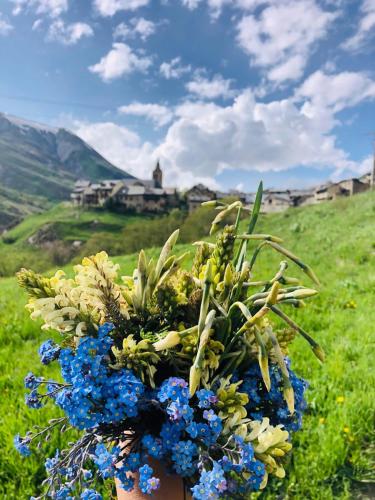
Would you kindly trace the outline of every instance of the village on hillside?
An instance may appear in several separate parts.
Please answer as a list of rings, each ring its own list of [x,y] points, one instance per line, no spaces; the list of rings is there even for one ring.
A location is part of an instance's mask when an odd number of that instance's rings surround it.
[[[251,206],[255,197],[255,193],[246,193],[233,190],[226,192],[215,191],[202,184],[198,184],[183,193],[176,188],[163,187],[163,174],[159,160],[152,174],[152,178],[148,180],[133,178],[118,180],[106,180],[94,183],[86,180],[78,180],[70,197],[74,205],[90,208],[100,207],[139,214],[146,213],[164,213],[174,208],[185,207],[190,213],[200,206],[203,202],[230,197],[238,198],[246,205]],[[366,191],[374,187],[375,173],[375,157],[372,171],[357,178],[346,179],[335,183],[331,182],[310,189],[288,189],[284,190],[270,189],[265,189],[262,204],[262,211],[266,213],[283,211],[289,208],[310,205],[353,195]]]

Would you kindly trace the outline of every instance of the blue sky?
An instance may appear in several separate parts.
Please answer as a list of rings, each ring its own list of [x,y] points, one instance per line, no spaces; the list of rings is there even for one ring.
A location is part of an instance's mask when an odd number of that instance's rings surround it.
[[[200,181],[215,187],[253,190],[260,178],[272,187],[302,187],[362,173],[370,169],[375,118],[375,0],[2,0],[0,4],[0,50],[2,65],[0,84],[0,110],[29,119],[71,129],[116,165],[140,177],[148,177],[157,157],[161,161],[167,184],[185,187]]]

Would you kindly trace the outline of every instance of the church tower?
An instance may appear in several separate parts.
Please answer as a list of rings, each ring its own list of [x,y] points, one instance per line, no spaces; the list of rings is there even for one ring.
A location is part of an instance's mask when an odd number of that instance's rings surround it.
[[[154,186],[156,188],[162,188],[162,182],[163,174],[161,169],[160,166],[159,159],[153,172],[153,176]]]

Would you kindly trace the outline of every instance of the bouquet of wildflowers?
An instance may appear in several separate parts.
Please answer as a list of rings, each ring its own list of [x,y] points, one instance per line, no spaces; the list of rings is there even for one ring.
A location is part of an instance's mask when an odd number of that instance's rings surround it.
[[[282,479],[285,474],[284,466],[292,447],[291,434],[300,428],[302,415],[306,407],[304,396],[307,383],[291,371],[287,347],[298,333],[305,338],[318,358],[323,361],[323,349],[284,311],[304,304],[303,300],[316,294],[315,290],[301,286],[298,280],[287,275],[288,262],[283,260],[271,279],[253,280],[258,254],[266,247],[270,247],[299,266],[313,282],[317,280],[312,270],[282,246],[279,238],[254,232],[261,204],[262,189],[260,185],[246,233],[240,231],[241,213],[245,210],[241,203],[210,202],[219,211],[212,225],[211,234],[217,233],[216,242],[197,242],[192,269],[188,271],[183,268],[184,255],[172,255],[179,231],[173,233],[163,247],[157,261],[148,260],[142,250],[132,276],[119,276],[119,266],[112,263],[105,252],[86,258],[74,268],[76,276],[69,280],[61,270],[50,279],[24,269],[19,272],[17,280],[30,296],[28,306],[32,318],[42,320],[43,328],[61,333],[61,343],[48,340],[41,345],[39,352],[43,365],[56,361],[61,367],[61,377],[59,381],[47,380],[30,373],[25,377],[26,405],[37,410],[50,401],[62,410],[61,416],[51,420],[46,428],[30,431],[23,437],[15,436],[15,446],[22,455],[30,455],[33,445],[48,438],[52,430],[65,432],[78,428],[80,437],[46,461],[45,493],[40,498],[99,500],[102,496],[96,491],[98,480],[116,478],[124,490],[132,491],[136,480],[142,492],[151,495],[159,487],[160,479],[155,476],[152,465],[156,459],[171,473],[179,475],[191,490],[194,499],[245,498],[252,492],[265,488],[270,474]],[[235,214],[235,223],[223,224],[229,214]],[[254,250],[248,258],[250,244]]]

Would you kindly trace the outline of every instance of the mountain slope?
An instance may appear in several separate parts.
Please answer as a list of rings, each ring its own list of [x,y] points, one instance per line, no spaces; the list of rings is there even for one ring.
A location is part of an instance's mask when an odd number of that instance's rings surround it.
[[[91,180],[132,178],[132,176],[114,166],[81,139],[72,133],[64,129],[45,126],[0,113],[0,184],[3,189],[14,190],[20,194],[39,196],[51,201],[67,199],[76,179],[83,178]],[[4,217],[6,209],[0,198],[0,230],[2,226],[1,219],[9,219],[10,224],[18,217]],[[23,207],[18,211],[22,213]],[[17,200],[11,200],[17,204]]]
[[[52,204],[46,198],[38,196],[26,194],[12,189],[5,188],[0,184],[0,229],[14,225],[16,222],[21,220],[30,215],[40,213]]]

